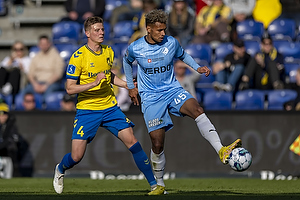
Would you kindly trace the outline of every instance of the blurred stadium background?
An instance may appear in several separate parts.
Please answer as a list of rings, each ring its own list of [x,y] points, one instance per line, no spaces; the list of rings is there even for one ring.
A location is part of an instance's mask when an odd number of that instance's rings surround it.
[[[202,77],[197,84],[198,101],[205,106],[209,117],[216,127],[225,145],[238,137],[242,138],[245,147],[252,153],[253,163],[248,171],[241,173],[235,173],[227,166],[223,166],[219,160],[217,155],[209,145],[198,132],[193,120],[186,118],[182,120],[174,117],[175,128],[167,134],[166,145],[166,153],[167,161],[166,172],[175,177],[188,177],[207,176],[211,177],[222,176],[229,176],[258,177],[264,179],[290,179],[299,176],[300,157],[289,150],[289,147],[300,133],[299,112],[284,112],[282,103],[295,97],[295,92],[286,90],[278,91],[248,91],[229,95],[222,92],[215,92],[211,85],[215,77],[211,76],[207,78]],[[78,32],[74,35],[59,35],[55,38],[55,26],[59,30],[64,28],[58,22],[66,13],[63,4],[65,0],[35,0],[25,7],[9,5],[9,15],[0,17],[0,60],[9,54],[10,48],[16,39],[22,40],[28,46],[32,57],[36,49],[38,36],[46,33],[56,39],[55,45],[60,48],[61,55],[67,63],[71,54],[85,39],[82,35],[82,28],[75,28]],[[70,142],[74,113],[65,113],[54,110],[45,112],[41,111],[30,113],[15,111],[20,132],[30,144],[30,148],[22,162],[23,176],[52,176],[54,165],[58,163],[64,154],[70,150]],[[116,139],[103,129],[99,129],[98,135],[88,149],[83,161],[71,171],[69,175],[90,177],[92,174],[98,178],[102,176],[100,172],[117,175],[121,173],[128,174],[134,174],[138,173],[125,147]],[[288,47],[281,47],[283,53],[287,53],[286,60],[291,66],[291,70],[285,75],[289,81],[294,81],[296,67],[299,67],[298,59],[300,59],[300,47],[295,34],[293,40],[288,43]],[[146,151],[150,149],[150,143],[141,113],[137,110],[125,112],[136,125],[135,130],[137,137]],[[115,26],[116,33],[107,34],[110,39],[118,39],[124,41],[129,38],[132,24],[123,24],[121,29]],[[127,42],[118,44],[112,43],[117,56],[122,56]],[[259,47],[255,41],[248,41],[246,45],[248,53],[253,54]],[[219,52],[225,54],[220,46],[220,50],[212,52],[205,58],[208,63],[212,62]],[[187,47],[187,51],[194,52],[194,47]],[[125,29],[127,26],[126,32],[117,32]],[[226,44],[225,48],[230,48],[230,44]],[[299,30],[296,25],[294,31]],[[69,23],[68,27],[73,27]]]

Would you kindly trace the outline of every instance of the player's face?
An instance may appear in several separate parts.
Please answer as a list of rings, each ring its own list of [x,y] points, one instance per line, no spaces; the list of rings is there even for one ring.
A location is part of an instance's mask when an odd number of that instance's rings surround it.
[[[154,24],[148,25],[147,27],[147,31],[148,33],[147,38],[148,42],[153,44],[155,43],[159,43],[163,41],[165,34],[166,28],[166,24],[161,23],[157,22]]]
[[[86,31],[86,34],[90,41],[94,42],[95,43],[102,43],[104,40],[104,27],[102,23],[98,23],[91,25],[91,26],[90,30]]]

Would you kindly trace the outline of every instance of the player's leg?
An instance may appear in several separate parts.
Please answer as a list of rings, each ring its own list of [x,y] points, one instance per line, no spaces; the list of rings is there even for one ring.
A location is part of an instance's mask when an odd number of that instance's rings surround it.
[[[150,157],[152,165],[153,170],[158,184],[159,185],[166,187],[165,186],[163,179],[164,172],[166,161],[164,153],[164,145],[165,133],[164,128],[161,128],[150,132],[150,134],[152,145]]]
[[[152,188],[156,186],[157,183],[154,177],[151,167],[150,162],[147,156],[139,143],[133,134],[133,131],[131,127],[130,128],[126,128],[120,131],[119,130],[118,136],[121,141],[122,141],[132,154],[135,162],[140,171],[144,174],[147,180]]]
[[[152,166],[158,185],[165,186],[163,179],[164,172],[166,161],[164,153],[164,148],[165,132],[171,129],[173,125],[168,109],[168,105],[171,101],[168,95],[173,93],[172,91],[168,94],[164,93],[163,96],[156,96],[156,94],[151,94],[151,101],[144,101],[143,106],[144,119],[151,139],[152,144],[150,160],[151,160]]]
[[[81,140],[75,139],[73,140],[72,141],[72,153],[69,153],[65,155],[60,163],[56,165],[55,170],[53,182],[53,185],[55,190],[58,194],[62,193],[63,189],[63,182],[65,170],[67,170],[79,163],[83,156],[86,148],[87,142],[86,140]]]
[[[84,155],[86,148],[88,142],[92,141],[96,133],[99,126],[101,120],[93,120],[95,119],[99,119],[102,114],[101,112],[94,112],[83,110],[77,110],[76,116],[74,122],[74,127],[72,135],[72,146],[71,153],[66,154],[63,158],[60,163],[56,165],[53,183],[54,188],[57,193],[62,193],[63,189],[63,182],[65,170],[67,170],[71,168],[80,162]]]
[[[187,115],[195,120],[199,130],[203,137],[207,140],[208,140],[215,150],[217,153],[222,147],[222,146],[218,133],[217,133],[215,128],[205,114],[202,107],[198,104],[197,100],[189,93],[182,88],[178,88],[178,90],[169,98],[175,100],[171,102],[169,110],[170,112],[171,113],[177,116],[183,116]]]
[[[160,195],[164,193],[164,187],[158,186],[153,173],[150,162],[147,156],[142,148],[140,144],[135,137],[133,133],[133,129],[132,128],[134,125],[125,115],[118,106],[112,108],[108,115],[104,116],[104,118],[102,126],[108,130],[121,140],[129,150],[132,154],[135,162],[140,171],[143,173],[149,184],[151,188],[151,192],[148,193],[148,195]]]
[[[120,138],[132,154],[135,162],[140,171],[143,173],[151,188],[151,192],[148,193],[148,195],[160,195],[164,193],[164,187],[157,185],[150,163],[150,162],[147,156],[139,143],[133,134],[133,131],[131,127],[119,131],[118,137]]]
[[[203,109],[194,98],[190,98],[184,103],[180,109],[181,113],[189,116],[194,119],[200,132],[205,139],[208,140],[213,147],[216,151],[216,152],[220,152],[219,151],[223,145],[222,145],[218,134],[214,126],[210,121],[204,112]]]
[[[87,141],[85,140],[73,139],[72,142],[72,149],[71,153],[66,154],[63,158],[61,162],[58,166],[59,171],[63,174],[65,171],[66,170],[70,169],[75,165],[79,163],[83,157],[86,149],[87,143]]]
[[[194,98],[190,98],[181,106],[180,111],[181,113],[189,116],[194,119],[200,132],[204,138],[208,141],[219,155],[220,159],[222,163],[227,164],[227,159],[229,155],[232,150],[233,149],[238,146],[241,146],[241,141],[242,140],[238,139],[230,145],[228,146],[223,146],[220,139],[218,134],[214,126],[208,118],[204,112],[203,109]]]

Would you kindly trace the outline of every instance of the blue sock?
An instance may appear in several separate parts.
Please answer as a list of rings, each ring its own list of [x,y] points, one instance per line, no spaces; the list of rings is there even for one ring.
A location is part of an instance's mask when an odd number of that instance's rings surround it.
[[[69,153],[65,155],[62,160],[58,167],[58,168],[60,172],[60,173],[64,173],[65,171],[66,170],[71,168],[75,165],[79,163],[80,162],[76,162],[72,159],[71,154],[72,153]]]
[[[130,150],[132,154],[136,164],[140,171],[143,173],[147,180],[151,187],[152,186],[157,184],[151,166],[150,162],[147,156],[143,150],[139,142],[138,142],[128,149]]]

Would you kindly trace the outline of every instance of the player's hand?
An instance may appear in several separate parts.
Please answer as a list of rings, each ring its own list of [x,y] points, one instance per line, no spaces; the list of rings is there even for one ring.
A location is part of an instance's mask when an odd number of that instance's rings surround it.
[[[137,88],[137,82],[135,82],[135,79],[133,79],[135,88]],[[127,82],[124,83],[126,83],[125,86],[125,87],[128,91],[129,89],[127,85]]]
[[[210,69],[206,66],[202,66],[204,67],[199,67],[197,70],[197,72],[201,74],[205,74],[206,77],[209,76],[210,73]]]
[[[105,73],[104,72],[100,72],[97,76],[95,82],[97,87],[97,85],[99,85],[102,79],[106,79]]]
[[[135,105],[139,106],[139,102],[137,97],[138,95],[138,89],[136,88],[131,89],[127,90],[129,91],[129,95],[131,99],[131,100],[134,104]]]

